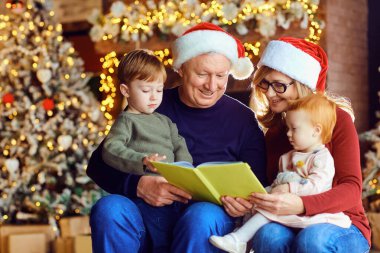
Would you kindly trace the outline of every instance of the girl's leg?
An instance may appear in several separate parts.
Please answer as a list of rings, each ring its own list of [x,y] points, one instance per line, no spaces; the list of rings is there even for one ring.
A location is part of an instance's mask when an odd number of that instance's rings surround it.
[[[246,248],[247,242],[253,237],[260,228],[270,222],[265,216],[260,213],[257,213],[249,219],[245,224],[238,229],[233,232],[223,236],[216,236],[214,235],[209,238],[210,243],[211,243],[218,248],[228,252],[237,252],[246,253]]]
[[[233,233],[239,241],[243,242],[247,242],[254,237],[254,236],[259,229],[270,222],[265,216],[258,212],[254,215],[241,227],[236,231],[233,232]]]

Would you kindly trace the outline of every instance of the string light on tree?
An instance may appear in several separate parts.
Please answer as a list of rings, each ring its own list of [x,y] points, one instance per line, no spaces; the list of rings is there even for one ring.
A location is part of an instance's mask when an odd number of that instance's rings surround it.
[[[0,147],[2,151],[0,155],[0,223],[29,222],[49,223],[55,224],[55,217],[77,214],[88,214],[93,203],[104,194],[93,182],[83,180],[86,176],[83,166],[87,163],[92,151],[96,147],[105,131],[105,122],[99,104],[89,91],[87,84],[90,77],[83,72],[83,61],[69,42],[64,40],[62,34],[62,26],[54,20],[54,12],[50,11],[43,0],[27,0],[23,6],[24,1],[7,1],[8,15],[0,15],[0,78],[2,82],[0,89]],[[80,117],[84,114],[96,115],[91,117]],[[24,8],[23,12],[19,12],[19,8]]]
[[[362,197],[364,201],[368,203],[367,211],[380,212],[380,121],[378,121],[375,128],[365,132],[359,135],[360,139],[367,142],[371,144],[371,148],[365,154],[365,158],[366,162],[363,171],[363,190]],[[380,120],[380,111],[376,111],[376,117]],[[378,69],[380,73],[380,65]],[[380,92],[378,92],[379,98],[380,96]]]

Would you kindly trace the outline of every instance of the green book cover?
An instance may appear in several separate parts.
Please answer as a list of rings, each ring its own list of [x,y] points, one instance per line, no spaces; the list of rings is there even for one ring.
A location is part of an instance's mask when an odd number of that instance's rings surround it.
[[[201,164],[194,168],[192,164],[185,162],[166,163],[162,162],[151,162],[162,176],[170,183],[175,186],[184,190],[192,195],[193,199],[203,201],[209,201],[221,205],[220,196],[226,196],[246,198],[253,192],[266,193],[265,189],[251,170],[249,164],[242,162],[210,162]]]

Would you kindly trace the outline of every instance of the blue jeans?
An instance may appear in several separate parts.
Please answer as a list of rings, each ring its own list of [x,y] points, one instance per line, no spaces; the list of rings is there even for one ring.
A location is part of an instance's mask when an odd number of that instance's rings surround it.
[[[212,234],[223,235],[232,231],[235,225],[235,220],[225,213],[223,208],[214,204],[205,202],[193,202],[187,205],[177,202],[171,205],[160,207],[154,207],[146,203],[140,199],[132,199],[119,195],[114,194],[102,198],[92,207],[90,221],[92,233],[92,244],[94,253],[138,253],[167,253],[222,252],[213,246],[207,241]]]
[[[262,227],[255,235],[253,239],[253,249],[255,253],[263,253],[270,252],[283,253],[287,252],[298,253],[310,252],[327,253],[335,252],[336,253],[345,253],[349,252],[354,253],[360,253],[369,252],[369,246],[368,242],[357,227],[352,224],[350,228],[345,229],[335,225],[326,223],[313,225],[303,229],[293,229],[277,223],[272,222]]]

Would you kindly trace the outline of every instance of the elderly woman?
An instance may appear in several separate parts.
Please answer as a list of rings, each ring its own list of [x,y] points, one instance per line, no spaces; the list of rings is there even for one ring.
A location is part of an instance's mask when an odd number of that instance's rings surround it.
[[[358,137],[353,121],[352,109],[348,101],[341,97],[335,96],[329,99],[336,103],[337,122],[334,128],[331,141],[326,146],[334,158],[335,174],[331,190],[315,195],[300,197],[291,193],[267,194],[253,194],[252,203],[258,207],[271,213],[281,215],[288,215],[292,214],[310,216],[322,213],[335,213],[342,212],[350,218],[352,224],[348,229],[327,223],[313,225],[300,230],[296,230],[277,223],[270,223],[261,228],[254,237],[253,244],[254,251],[262,253],[269,252],[368,252],[370,245],[370,228],[361,201],[362,183]],[[278,171],[278,161],[280,156],[292,149],[287,136],[287,129],[283,117],[289,107],[289,101],[304,97],[315,91],[324,92],[327,72],[327,57],[322,48],[315,44],[301,39],[287,37],[271,41],[264,51],[253,79],[254,87],[253,99],[255,111],[260,115],[259,120],[262,125],[268,129],[265,136],[266,142],[269,180],[271,183]]]
[[[266,185],[266,169],[264,136],[251,109],[225,94],[229,73],[240,80],[251,76],[253,68],[252,63],[244,55],[244,47],[239,41],[219,27],[209,23],[201,23],[191,28],[174,42],[173,50],[174,68],[180,75],[182,83],[179,87],[165,91],[163,101],[157,111],[167,116],[177,125],[179,132],[185,139],[195,165],[209,161],[243,161],[248,163],[262,183]],[[232,231],[235,225],[235,220],[251,210],[252,205],[248,200],[226,196],[222,197],[223,207],[210,203],[193,201],[188,193],[168,183],[163,177],[147,175],[142,176],[122,174],[105,165],[97,155],[102,147],[100,146],[93,155],[87,170],[90,177],[102,187],[113,194],[100,199],[93,208],[91,214],[91,225],[94,252],[176,252],[180,253],[191,252],[221,252],[207,241],[211,234],[221,235]]]

